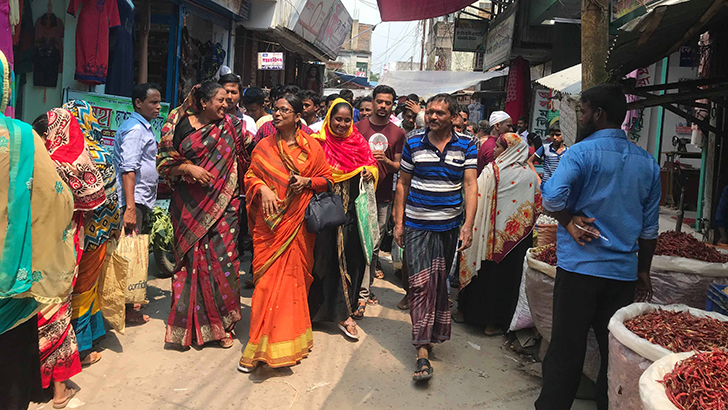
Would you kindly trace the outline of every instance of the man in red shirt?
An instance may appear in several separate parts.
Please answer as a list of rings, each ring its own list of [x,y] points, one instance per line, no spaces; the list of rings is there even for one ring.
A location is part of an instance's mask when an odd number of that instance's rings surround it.
[[[375,242],[373,258],[370,268],[365,271],[359,295],[359,305],[354,315],[355,320],[363,317],[367,302],[377,303],[377,299],[369,290],[374,277],[379,273],[379,278],[383,277],[383,273],[376,269],[378,262],[379,249],[389,219],[391,215],[391,206],[393,198],[393,176],[399,172],[401,155],[405,140],[405,134],[403,130],[389,120],[392,113],[393,106],[396,96],[394,89],[385,85],[379,85],[373,91],[373,109],[371,115],[354,124],[360,132],[368,141],[376,134],[384,135],[388,141],[388,147],[384,150],[371,151],[377,160],[380,175],[376,193],[378,212],[378,220],[380,235]]]

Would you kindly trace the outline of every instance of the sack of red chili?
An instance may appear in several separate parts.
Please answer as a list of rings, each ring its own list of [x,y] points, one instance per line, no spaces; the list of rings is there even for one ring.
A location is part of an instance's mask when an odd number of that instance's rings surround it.
[[[666,232],[659,236],[657,250],[652,262],[651,273],[654,296],[652,302],[659,304],[683,304],[701,309],[706,307],[708,290],[711,283],[728,284],[728,258],[717,250],[708,246],[686,233]]]
[[[545,274],[554,279],[556,275],[556,265],[557,261],[556,250],[556,244],[550,244],[548,245],[529,249],[526,256],[526,260],[529,267]]]
[[[640,379],[640,395],[645,410],[723,410],[728,409],[728,389],[725,384],[728,379],[728,352],[718,349],[707,352],[691,352],[668,355],[657,361],[646,370]]]
[[[692,346],[709,350],[714,347],[728,342],[728,333],[723,333],[724,322],[728,322],[728,317],[712,312],[708,312],[681,305],[660,306],[644,303],[635,303],[617,311],[611,319],[608,327],[610,332],[609,343],[608,387],[610,408],[617,408],[621,410],[642,409],[638,382],[641,375],[653,362],[674,352],[658,344],[660,343],[676,348],[688,345],[686,336],[694,332],[702,335],[708,341],[713,340],[715,345],[706,344],[702,345],[693,344]],[[714,338],[709,337],[712,329],[718,336]],[[697,326],[704,319],[703,327]],[[686,313],[677,316],[675,312]],[[665,312],[664,318],[658,313]],[[629,327],[633,328],[636,332],[630,331]]]

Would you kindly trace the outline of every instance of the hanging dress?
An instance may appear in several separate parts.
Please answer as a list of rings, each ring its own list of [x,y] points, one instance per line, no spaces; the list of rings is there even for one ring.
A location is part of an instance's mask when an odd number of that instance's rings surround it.
[[[71,0],[67,12],[75,17],[79,6],[82,6],[77,25],[76,38],[76,68],[75,79],[80,82],[91,85],[104,84],[107,76],[109,56],[109,29],[120,25],[120,17],[116,0]]]
[[[134,27],[135,11],[127,1],[123,0],[118,2],[118,8],[122,25],[118,27],[110,29],[110,45],[109,66],[106,87],[106,94],[130,97],[134,84]]]

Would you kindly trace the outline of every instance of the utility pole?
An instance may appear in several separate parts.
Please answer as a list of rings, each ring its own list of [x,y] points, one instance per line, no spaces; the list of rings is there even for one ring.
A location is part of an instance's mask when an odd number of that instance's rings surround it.
[[[420,67],[420,71],[423,71],[424,58],[425,52],[425,41],[426,35],[427,21],[429,20],[422,20],[423,29],[422,36],[422,43],[421,56]]]
[[[604,83],[607,79],[607,74],[605,66],[608,52],[609,20],[609,8],[607,0],[581,0],[581,42],[582,64],[582,90],[586,90],[594,86]]]

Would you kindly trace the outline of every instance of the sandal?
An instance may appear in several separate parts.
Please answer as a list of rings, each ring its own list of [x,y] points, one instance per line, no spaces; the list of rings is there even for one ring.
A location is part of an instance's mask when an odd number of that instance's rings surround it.
[[[255,364],[251,367],[243,366],[243,365],[239,363],[237,367],[238,371],[249,374],[255,371],[259,366],[261,362],[255,362]]]
[[[397,305],[398,309],[403,310],[409,310],[409,304],[408,297],[405,296]]]
[[[352,315],[352,316],[355,320],[359,320],[363,319],[366,307],[366,302],[361,301],[363,302],[360,302],[356,310]]]
[[[369,303],[367,304],[375,305],[379,304],[379,300],[378,299],[374,294],[370,294],[370,295],[367,302]]]
[[[71,388],[67,390],[70,392],[68,396],[64,401],[59,403],[53,402],[53,408],[56,409],[62,409],[66,408],[66,407],[79,391],[79,389]]]
[[[230,332],[226,332],[226,337],[220,340],[219,341],[220,346],[225,349],[227,349],[231,348],[234,344],[233,336]]]
[[[82,367],[87,367],[99,362],[100,361],[102,357],[101,353],[97,352],[90,352],[81,362]],[[95,355],[93,359],[91,358],[94,353],[95,353]]]
[[[434,371],[428,359],[424,358],[419,358],[416,363],[417,369],[413,377],[413,381],[417,382],[420,381],[428,380],[431,378]]]
[[[484,335],[489,337],[493,337],[498,336],[505,334],[505,330],[503,328],[499,327],[488,327],[488,325],[484,331]]]
[[[350,333],[348,329],[349,325],[346,325],[346,322],[339,322],[338,325],[339,329],[348,337],[354,340],[359,340],[359,335],[357,334]]]
[[[456,323],[464,323],[465,321],[464,316],[462,312],[456,309],[451,314],[452,320]]]

